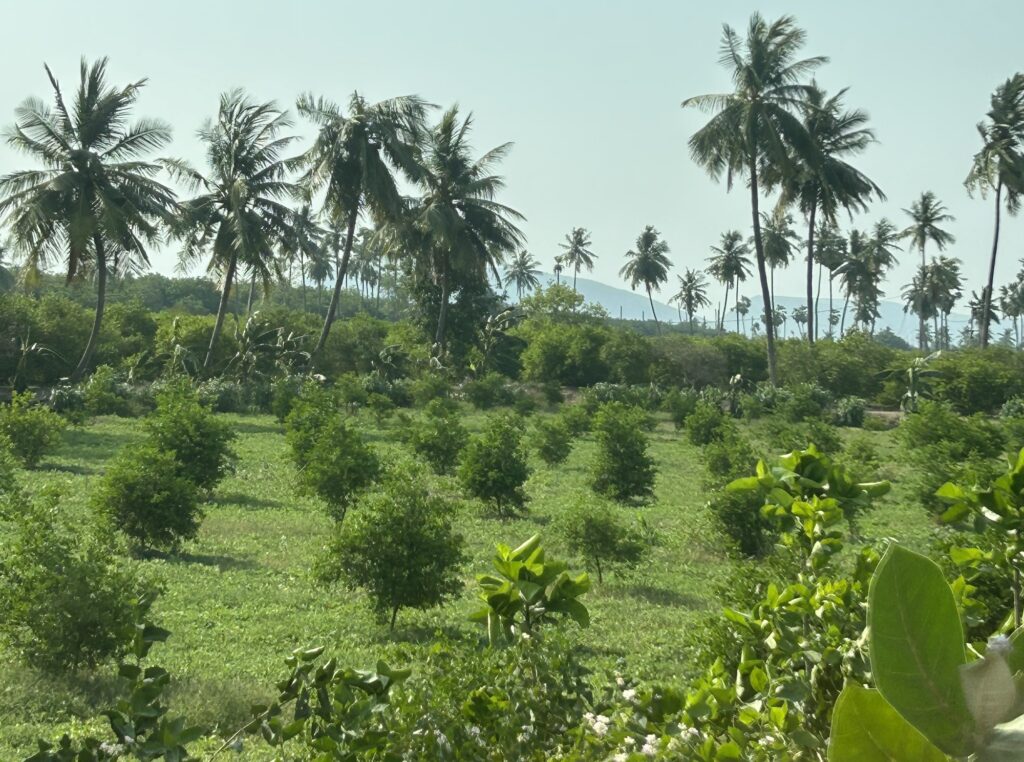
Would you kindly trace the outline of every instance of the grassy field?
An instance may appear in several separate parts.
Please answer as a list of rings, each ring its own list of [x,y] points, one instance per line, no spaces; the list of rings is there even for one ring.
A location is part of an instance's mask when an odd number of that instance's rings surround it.
[[[251,704],[270,697],[284,657],[294,648],[322,643],[352,667],[370,666],[380,657],[398,665],[413,661],[440,630],[457,637],[477,638],[480,634],[466,618],[475,607],[474,575],[487,569],[495,542],[515,544],[540,531],[555,555],[568,554],[557,530],[559,516],[576,501],[588,499],[587,475],[595,444],[587,437],[578,442],[567,463],[552,469],[535,459],[528,486],[529,512],[525,518],[507,521],[490,518],[469,502],[457,520],[473,560],[465,572],[466,589],[457,603],[428,612],[402,611],[394,634],[374,621],[360,593],[315,585],[310,570],[328,535],[330,523],[317,501],[297,494],[293,469],[287,458],[282,426],[269,416],[226,416],[237,432],[238,470],[221,484],[208,504],[200,535],[177,555],[143,562],[165,587],[153,611],[157,622],[174,633],[168,642],[155,648],[150,660],[168,669],[174,677],[171,704],[196,722],[227,732],[244,723]],[[580,638],[593,665],[613,667],[623,660],[627,672],[660,681],[692,675],[690,625],[720,604],[714,592],[738,562],[729,559],[705,507],[705,472],[700,452],[663,419],[649,438],[659,471],[655,500],[646,506],[620,508],[624,514],[642,514],[662,539],[643,568],[626,576],[610,575],[586,597],[594,621]],[[0,688],[0,760],[18,760],[33,750],[35,740],[78,730],[109,703],[117,690],[112,668],[56,680],[19,667],[13,657],[0,653],[6,666]],[[91,490],[112,456],[141,439],[139,421],[109,417],[66,432],[64,448],[22,479],[31,493],[55,487],[62,493],[62,510],[84,515]],[[931,522],[910,498],[904,468],[894,457],[893,432],[856,432],[853,436],[870,438],[881,454],[883,476],[893,479],[897,487],[859,527],[864,542],[893,537],[919,548],[928,544]],[[397,449],[393,428],[365,421],[384,453]],[[483,416],[467,412],[467,426],[478,429]],[[742,424],[755,442],[760,442],[758,424]]]

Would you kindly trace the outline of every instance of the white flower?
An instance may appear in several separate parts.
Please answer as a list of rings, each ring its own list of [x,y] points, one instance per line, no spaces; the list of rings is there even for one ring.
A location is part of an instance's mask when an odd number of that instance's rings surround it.
[[[630,747],[634,746],[636,742],[634,738],[629,736],[624,739],[623,743],[626,747]]]
[[[617,676],[616,678],[616,682],[617,686],[621,688],[625,685],[625,681],[621,676]]]
[[[628,701],[632,701],[635,697],[638,692],[634,689],[627,689],[622,692],[623,698]]]
[[[588,722],[592,724],[595,718],[595,715],[591,712],[585,712],[584,717]]]
[[[684,738],[695,740],[699,739],[701,736],[701,732],[696,728],[692,727],[688,727],[683,734]]]
[[[598,722],[606,725],[610,724],[610,719],[606,716],[602,715],[598,715],[596,718],[597,723]]]
[[[481,733],[481,731],[479,727],[474,725],[470,729],[470,734],[475,737],[479,737]]]
[[[603,737],[607,732],[608,728],[607,724],[599,721],[595,721],[592,727],[593,732],[599,737]]]
[[[650,743],[645,743],[641,750],[643,754],[647,755],[652,757],[656,755],[657,751],[657,747]]]
[[[657,735],[653,734],[649,734],[644,738],[648,744],[653,744],[657,743],[658,739]]]
[[[628,754],[624,752],[620,752],[613,756],[613,762],[627,762],[628,758]]]
[[[522,640],[526,640],[526,641],[530,640],[530,636],[528,633],[524,632],[521,634]]]

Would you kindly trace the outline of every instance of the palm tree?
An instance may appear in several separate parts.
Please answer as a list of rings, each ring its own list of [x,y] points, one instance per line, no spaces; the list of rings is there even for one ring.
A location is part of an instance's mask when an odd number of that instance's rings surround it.
[[[849,239],[849,257],[833,271],[833,277],[839,277],[845,296],[845,301],[840,328],[841,336],[845,325],[845,317],[851,298],[855,303],[855,322],[873,333],[875,321],[879,315],[878,307],[882,296],[881,283],[887,271],[896,264],[895,250],[899,248],[897,243],[899,236],[891,222],[884,218],[875,225],[870,237],[857,230],[852,230]]]
[[[565,251],[561,256],[561,261],[573,269],[573,290],[576,291],[576,282],[578,273],[583,266],[588,272],[592,271],[596,256],[589,248],[591,244],[590,235],[585,228],[575,227],[565,237],[565,242],[558,245]]]
[[[423,194],[415,214],[416,226],[429,241],[427,261],[435,282],[440,288],[440,305],[435,341],[442,356],[446,348],[446,321],[453,278],[460,276],[486,280],[488,271],[501,283],[497,268],[505,254],[521,246],[524,236],[515,223],[525,218],[519,212],[495,200],[504,185],[504,178],[494,173],[494,168],[509,152],[512,143],[503,144],[474,159],[468,138],[472,125],[472,114],[460,121],[457,105],[444,112],[439,122],[429,133],[424,147],[422,168],[418,180]]]
[[[936,316],[938,320],[934,333],[939,349],[949,348],[948,317],[961,297],[963,282],[961,272],[961,263],[959,259],[941,256],[932,261],[928,268],[928,300],[935,305]]]
[[[815,257],[819,264],[818,289],[815,299],[815,332],[819,323],[817,319],[822,281],[821,268],[829,270],[829,304],[828,308],[829,322],[828,336],[832,337],[832,316],[835,311],[833,305],[833,287],[835,272],[845,261],[848,256],[847,242],[836,227],[823,223],[819,226],[815,248]]]
[[[274,252],[292,232],[292,211],[283,201],[296,195],[297,187],[287,180],[289,162],[282,155],[296,138],[280,134],[292,124],[288,115],[273,102],[255,103],[237,88],[221,95],[217,119],[206,123],[197,133],[206,147],[209,174],[204,175],[181,160],[168,160],[166,164],[174,176],[199,194],[184,204],[181,218],[174,228],[174,234],[185,243],[180,256],[182,268],[186,269],[205,256],[209,256],[207,270],[222,278],[221,297],[203,368],[208,368],[221,332],[232,286],[239,266],[247,267],[266,289],[280,271]]]
[[[682,102],[684,107],[692,106],[715,112],[709,122],[689,139],[691,155],[715,180],[725,174],[729,189],[734,175],[746,175],[749,184],[756,257],[764,307],[769,377],[772,384],[778,383],[771,302],[760,223],[759,200],[761,187],[768,190],[783,173],[778,169],[792,165],[791,154],[804,155],[811,151],[806,131],[796,114],[812,88],[799,81],[827,59],[821,58],[796,59],[806,36],[787,15],[769,24],[757,13],[750,20],[745,41],[727,24],[723,31],[720,62],[730,70],[735,88],[731,93],[696,96]]]
[[[679,290],[672,298],[676,303],[680,310],[686,312],[691,334],[694,330],[694,316],[697,311],[710,305],[710,301],[707,295],[707,282],[701,272],[687,268],[683,276],[677,276]]]
[[[631,289],[635,290],[638,285],[643,284],[648,295],[653,317],[660,334],[660,324],[657,318],[653,301],[652,290],[660,290],[660,285],[668,280],[668,271],[671,267],[671,263],[667,256],[669,249],[667,242],[659,238],[660,234],[653,226],[648,225],[638,237],[635,245],[637,249],[628,251],[626,255],[628,261],[620,270],[620,275],[629,282]]]
[[[807,307],[804,305],[800,305],[794,308],[791,316],[798,328],[798,331],[802,337],[804,333],[804,326],[809,324],[809,313]]]
[[[813,289],[815,253],[814,240],[816,217],[819,212],[824,222],[835,226],[838,211],[843,208],[849,213],[867,208],[867,202],[873,194],[883,201],[884,195],[875,183],[846,161],[844,157],[863,152],[875,139],[873,131],[866,127],[868,116],[861,110],[846,111],[842,105],[845,89],[830,97],[813,82],[801,107],[806,133],[813,147],[812,152],[794,156],[795,172],[784,173],[780,179],[784,190],[783,200],[796,203],[805,216],[808,222],[806,287],[807,307],[807,337],[809,344],[814,342],[816,321]]]
[[[737,314],[740,321],[740,325],[744,327],[739,329],[737,331],[745,334],[745,318],[749,311],[752,303],[750,298],[746,296],[738,298],[733,309]]]
[[[24,252],[28,272],[60,260],[69,282],[90,272],[96,279],[97,299],[92,328],[82,355],[71,377],[77,381],[88,370],[99,338],[105,308],[107,280],[110,270],[126,272],[148,266],[147,247],[159,241],[161,223],[168,222],[176,208],[174,192],[155,179],[161,165],[143,160],[146,155],[169,144],[171,131],[165,123],[145,118],[131,124],[128,119],[146,79],[118,88],[107,83],[107,59],[103,57],[90,66],[83,58],[80,67],[80,83],[69,110],[52,70],[44,67],[53,90],[54,106],[30,97],[16,109],[16,124],[6,135],[10,146],[36,159],[44,168],[13,172],[0,179],[0,217],[6,217],[14,244]]]
[[[291,281],[291,268],[293,263],[298,262],[301,281],[303,311],[307,309],[306,294],[306,285],[307,263],[317,258],[322,250],[322,242],[326,232],[317,224],[312,215],[308,200],[291,213],[291,219],[286,234],[279,244],[282,258],[289,266],[289,285]]]
[[[320,241],[320,245],[315,253],[308,256],[306,263],[306,276],[315,284],[317,293],[317,307],[322,306],[322,297],[324,285],[333,275],[332,253],[334,249],[330,247],[330,238],[334,231],[326,230]]]
[[[718,330],[724,330],[724,321],[727,308],[730,288],[735,285],[737,302],[739,297],[739,284],[749,276],[750,250],[739,231],[733,230],[721,234],[720,245],[710,247],[714,255],[708,259],[710,264],[706,271],[714,278],[727,286],[717,326]],[[739,332],[739,315],[737,311],[737,332]]]
[[[314,356],[322,350],[334,321],[353,246],[357,222],[363,210],[370,210],[379,224],[397,218],[405,208],[395,175],[396,170],[414,181],[422,177],[415,146],[420,140],[428,105],[418,97],[408,95],[371,104],[357,92],[349,98],[347,114],[341,107],[322,98],[314,100],[309,94],[299,98],[297,110],[316,125],[318,132],[313,145],[300,159],[306,171],[301,183],[313,192],[324,191],[323,211],[331,219],[344,220],[345,234],[343,241],[337,236],[335,285],[319,338],[312,352]]]
[[[770,296],[774,305],[774,275],[777,268],[784,268],[788,266],[792,258],[797,235],[792,228],[793,221],[792,216],[784,212],[781,208],[777,207],[771,215],[761,212],[762,226],[762,237],[765,259],[770,271]],[[749,244],[754,245],[753,237]]]
[[[987,316],[991,311],[995,269],[999,239],[1001,205],[1005,203],[1006,211],[1013,216],[1019,210],[1021,193],[1024,188],[1024,156],[1021,152],[1024,147],[1024,74],[1018,73],[999,86],[991,97],[987,121],[978,124],[977,128],[983,143],[981,150],[974,156],[971,169],[965,181],[969,194],[978,190],[984,199],[989,189],[995,189],[995,218],[992,248],[986,285],[983,291],[983,308],[979,314]],[[989,326],[985,321],[980,327],[980,345],[985,348],[989,340]],[[1001,197],[1005,189],[1006,195],[1005,202]]]
[[[527,250],[522,250],[512,258],[510,265],[506,269],[505,274],[506,282],[514,282],[517,292],[517,301],[521,301],[523,291],[536,289],[540,284],[539,274],[540,275],[539,263]]]
[[[901,236],[910,239],[910,249],[917,247],[921,253],[921,264],[918,277],[922,283],[926,278],[925,270],[926,266],[925,250],[927,242],[932,241],[942,251],[955,240],[954,236],[940,227],[941,223],[954,221],[954,217],[948,214],[946,208],[930,190],[922,193],[919,199],[913,202],[910,209],[903,210],[912,220],[912,224],[902,231]],[[927,343],[925,339],[925,317],[919,312],[919,346],[922,350],[926,349]]]

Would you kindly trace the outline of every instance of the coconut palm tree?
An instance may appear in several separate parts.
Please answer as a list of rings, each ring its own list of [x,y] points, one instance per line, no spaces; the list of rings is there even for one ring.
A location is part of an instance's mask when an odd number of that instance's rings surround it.
[[[742,296],[736,300],[733,310],[738,315],[739,323],[738,332],[745,334],[745,320],[746,316],[749,312],[752,303],[750,298],[746,296]]]
[[[806,270],[807,340],[813,344],[815,336],[814,273],[815,254],[814,239],[817,214],[826,224],[835,225],[838,212],[842,208],[849,213],[866,210],[868,201],[873,194],[883,201],[884,195],[874,182],[847,162],[845,158],[864,151],[875,139],[873,131],[865,126],[869,117],[861,110],[845,110],[842,100],[846,93],[845,89],[830,97],[813,82],[801,107],[805,129],[814,151],[794,155],[795,172],[784,172],[780,179],[783,189],[783,202],[794,202],[804,214],[808,224]]]
[[[206,148],[208,171],[205,175],[181,160],[169,160],[165,162],[174,177],[183,182],[197,195],[183,204],[182,215],[172,232],[184,242],[179,265],[186,270],[203,258],[207,258],[207,271],[218,275],[222,282],[220,302],[203,367],[208,368],[222,329],[232,286],[240,266],[248,268],[266,289],[281,270],[273,252],[292,234],[293,212],[284,202],[296,196],[298,189],[288,178],[288,161],[283,155],[296,138],[281,133],[293,125],[288,115],[272,102],[256,103],[238,89],[221,94],[217,118],[206,123],[197,133]]]
[[[579,227],[575,227],[565,237],[565,243],[558,244],[565,252],[560,256],[563,264],[570,266],[573,272],[573,289],[575,292],[578,273],[583,266],[588,272],[592,271],[596,256],[590,249],[591,243],[589,231]]]
[[[771,214],[761,212],[762,226],[762,239],[766,263],[769,267],[770,277],[770,296],[774,305],[774,275],[777,268],[784,268],[788,266],[794,254],[794,247],[799,237],[792,228],[793,222],[792,216],[784,212],[781,207],[777,207]],[[754,240],[751,236],[750,246],[754,246]]]
[[[749,185],[756,258],[764,308],[769,377],[772,384],[778,383],[771,301],[760,222],[759,206],[761,189],[768,191],[792,164],[792,155],[805,156],[812,150],[805,128],[797,115],[811,88],[800,81],[828,59],[821,57],[798,59],[797,55],[805,40],[805,35],[788,15],[770,23],[755,13],[750,20],[745,40],[726,24],[723,30],[720,61],[730,72],[735,88],[731,93],[696,96],[683,101],[683,107],[695,107],[714,113],[709,122],[689,139],[691,155],[715,180],[724,175],[730,189],[734,175],[746,175]]]
[[[831,337],[833,324],[832,317],[834,312],[833,299],[833,287],[836,268],[840,267],[848,256],[847,240],[842,236],[836,227],[822,223],[819,228],[816,238],[815,251],[815,257],[819,265],[818,288],[815,300],[815,332],[819,323],[817,319],[819,312],[818,307],[822,282],[822,268],[829,270],[829,304],[828,308],[829,322],[828,336]]]
[[[560,277],[563,270],[563,265],[562,256],[555,256],[553,271],[556,276],[556,285],[560,285]]]
[[[636,248],[627,252],[626,256],[628,260],[619,273],[630,285],[634,291],[638,285],[643,284],[648,295],[653,317],[659,334],[660,327],[654,307],[652,290],[660,290],[660,285],[668,280],[668,271],[671,267],[671,262],[668,258],[669,247],[666,241],[660,239],[660,233],[649,224],[638,237],[635,244]]]
[[[937,322],[934,329],[934,333],[937,343],[937,349],[949,349],[948,317],[962,295],[963,280],[961,273],[961,263],[959,259],[941,256],[932,261],[928,268],[928,300],[935,305]]]
[[[53,107],[36,98],[28,98],[16,110],[16,125],[6,133],[8,144],[37,161],[42,168],[11,172],[0,179],[0,218],[5,218],[15,246],[25,254],[25,268],[31,272],[59,261],[68,281],[90,274],[95,278],[97,299],[90,336],[71,378],[77,380],[88,370],[99,338],[105,309],[107,280],[110,270],[128,272],[148,266],[147,247],[159,241],[161,227],[177,209],[173,191],[156,180],[161,166],[143,158],[170,142],[170,128],[162,122],[146,119],[128,121],[146,79],[117,88],[108,83],[106,57],[90,65],[83,59],[80,66],[80,81],[69,109],[59,84],[49,67],[44,67],[53,91]]]
[[[796,324],[801,338],[804,334],[804,326],[808,325],[809,321],[808,314],[808,308],[804,305],[799,305],[793,309],[791,317]]]
[[[694,330],[694,316],[698,310],[710,306],[710,301],[707,295],[707,282],[701,272],[687,268],[683,276],[677,276],[678,284],[678,290],[671,300],[675,301],[680,311],[680,322],[682,322],[682,312],[685,311],[691,334]]]
[[[412,182],[421,178],[416,147],[420,140],[429,104],[414,95],[370,103],[357,92],[351,95],[346,111],[332,102],[305,95],[298,100],[297,110],[317,126],[318,132],[313,144],[300,160],[306,170],[301,183],[312,192],[323,192],[323,211],[330,218],[344,220],[345,234],[336,250],[335,285],[320,335],[311,355],[322,350],[334,321],[354,242],[357,221],[364,210],[369,210],[379,224],[399,217],[405,206],[397,184],[396,171]]]
[[[970,194],[977,190],[984,199],[990,189],[995,191],[995,214],[993,240],[986,285],[983,291],[984,306],[979,314],[990,314],[993,293],[995,268],[999,241],[1001,207],[1005,204],[1006,211],[1013,216],[1020,209],[1020,195],[1024,187],[1024,102],[1024,74],[1017,73],[999,86],[992,95],[986,121],[979,123],[977,128],[982,140],[982,148],[975,155],[965,184]],[[980,326],[980,345],[985,348],[989,340],[988,322]]]
[[[532,290],[540,287],[540,264],[527,250],[523,250],[514,256],[505,271],[505,281],[514,283],[517,293],[517,301],[521,301],[524,290]]]
[[[440,287],[440,305],[435,341],[442,355],[446,348],[446,322],[453,279],[458,276],[487,280],[488,272],[500,283],[497,267],[502,261],[505,254],[520,247],[524,239],[516,223],[525,219],[521,213],[495,200],[504,186],[504,179],[493,171],[511,149],[511,143],[503,144],[474,159],[469,137],[472,126],[472,113],[461,119],[456,105],[445,112],[426,137],[418,182],[422,195],[414,216],[416,225],[429,242],[426,252],[426,261],[436,284]]]
[[[718,318],[717,330],[724,330],[724,321],[728,303],[730,288],[735,286],[737,302],[739,298],[739,284],[750,275],[750,250],[739,231],[733,230],[722,233],[719,246],[711,246],[713,256],[708,258],[709,264],[707,272],[714,278],[727,286],[721,312]],[[737,311],[737,332],[739,332],[739,315]]]
[[[956,239],[939,225],[943,223],[955,221],[954,217],[947,213],[946,208],[930,190],[921,194],[920,198],[913,202],[910,209],[903,209],[904,213],[911,217],[912,223],[902,231],[901,236],[910,239],[910,249],[919,248],[921,255],[920,270],[917,277],[923,283],[926,279],[925,269],[927,264],[925,254],[926,246],[929,241],[933,242],[941,252]],[[928,346],[925,337],[925,317],[919,313],[919,346],[923,351]]]
[[[307,310],[306,285],[307,263],[319,257],[322,250],[322,244],[326,231],[316,222],[311,211],[310,204],[307,200],[297,209],[292,210],[290,223],[284,237],[279,245],[282,260],[288,264],[290,285],[292,265],[297,262],[301,280],[302,300],[303,311]]]

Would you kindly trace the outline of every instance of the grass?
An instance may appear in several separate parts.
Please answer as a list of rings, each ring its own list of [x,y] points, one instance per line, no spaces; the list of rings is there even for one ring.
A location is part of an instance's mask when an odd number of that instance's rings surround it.
[[[200,535],[176,555],[142,562],[165,588],[154,609],[156,621],[173,633],[168,642],[155,648],[150,661],[167,668],[175,679],[169,701],[176,710],[217,732],[230,733],[248,719],[250,705],[270,698],[286,657],[294,648],[323,644],[353,667],[368,667],[381,657],[393,664],[412,664],[439,631],[476,639],[481,634],[466,618],[476,608],[474,575],[488,569],[495,543],[515,544],[540,531],[554,556],[569,555],[558,532],[559,517],[576,501],[589,499],[588,469],[595,447],[589,436],[578,441],[566,464],[550,468],[535,458],[527,490],[530,510],[524,518],[504,521],[489,517],[479,506],[469,503],[457,520],[473,560],[465,572],[466,590],[454,604],[427,612],[401,611],[395,633],[375,622],[362,595],[342,587],[324,588],[314,584],[310,570],[328,535],[331,523],[316,500],[297,493],[293,469],[287,459],[282,426],[268,416],[228,416],[237,433],[238,470],[220,485],[207,505]],[[661,538],[644,567],[625,576],[611,574],[586,597],[593,625],[579,636],[589,661],[597,668],[616,668],[649,680],[685,679],[693,674],[691,625],[721,605],[714,592],[741,563],[730,558],[705,506],[707,495],[701,453],[663,419],[649,436],[658,469],[655,497],[648,505],[619,508],[623,514],[642,515]],[[20,759],[33,751],[35,738],[51,738],[104,724],[94,718],[117,696],[113,668],[61,678],[42,676],[18,665],[15,655],[0,653],[8,667],[0,691],[0,760]],[[138,420],[103,417],[66,433],[64,446],[23,479],[30,492],[56,488],[62,492],[62,509],[84,517],[90,492],[112,456],[142,439]],[[885,474],[898,485],[878,509],[863,519],[859,529],[864,543],[894,537],[915,547],[927,547],[932,523],[913,499],[903,466],[895,461],[893,432],[855,432],[877,446]],[[385,454],[398,454],[394,428],[376,426],[368,416],[363,422]],[[467,412],[466,426],[478,431],[484,416]],[[757,443],[760,424],[743,424],[745,430]],[[758,565],[746,561],[752,574]]]

